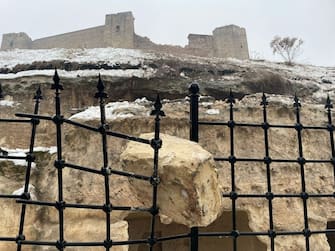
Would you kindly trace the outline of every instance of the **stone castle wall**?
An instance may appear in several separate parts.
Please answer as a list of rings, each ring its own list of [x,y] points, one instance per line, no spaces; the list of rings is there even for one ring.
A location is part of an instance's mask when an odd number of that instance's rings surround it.
[[[11,49],[14,48],[31,49],[32,45],[32,41],[30,37],[25,33],[23,32],[19,32],[21,33],[10,33],[4,34],[2,39],[1,50]]]
[[[191,34],[188,37],[188,45],[184,47],[178,46],[156,44],[146,37],[142,37],[136,34],[134,30],[134,18],[131,12],[124,12],[120,13],[106,15],[105,25],[48,37],[35,40],[32,40],[25,32],[4,34],[2,39],[1,50],[7,50],[16,48],[23,49],[39,49],[62,48],[97,48],[108,47],[121,48],[150,50],[175,54],[188,54],[206,57],[222,57],[220,58],[232,57],[240,59],[249,59],[249,54],[246,33],[245,29],[234,25],[225,26],[217,28],[213,31],[213,35]]]
[[[242,59],[248,59],[249,57],[248,47],[245,29],[239,27],[235,25],[229,25],[222,27],[216,28],[213,32],[214,54],[220,57],[226,58],[227,57],[234,57]]]
[[[135,35],[134,28],[134,18],[131,12],[122,13],[106,15],[105,26],[104,39],[104,43],[106,47],[108,46],[118,48],[134,48],[134,39]]]
[[[101,26],[78,31],[63,34],[44,38],[39,39],[32,41],[31,49],[39,49],[62,48],[95,48],[104,47],[104,40],[102,39],[105,31],[105,26]]]

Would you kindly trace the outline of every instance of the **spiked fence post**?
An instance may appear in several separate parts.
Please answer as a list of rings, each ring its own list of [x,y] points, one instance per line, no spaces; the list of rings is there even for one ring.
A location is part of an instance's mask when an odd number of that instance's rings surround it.
[[[236,163],[235,149],[234,130],[235,126],[234,115],[234,111],[233,106],[234,108],[235,99],[232,90],[230,89],[229,95],[226,102],[229,104],[229,120],[227,124],[229,129],[230,135],[230,155],[228,159],[231,169],[231,188],[230,197],[232,204],[232,228],[231,235],[233,238],[233,251],[237,251],[238,250],[237,243],[237,239],[240,235],[240,234],[237,228],[237,223],[236,202],[238,198],[238,195],[236,191],[235,163]]]
[[[154,104],[154,108],[150,115],[155,116],[155,120],[154,137],[151,141],[151,146],[154,150],[154,155],[153,172],[151,177],[150,182],[152,186],[152,205],[150,210],[151,216],[151,229],[150,236],[148,240],[149,247],[150,251],[153,251],[154,246],[157,242],[157,237],[156,239],[155,233],[156,217],[159,212],[159,209],[157,205],[158,190],[158,186],[160,182],[158,171],[158,162],[159,150],[162,145],[162,141],[160,138],[160,117],[165,116],[165,114],[162,110],[162,105],[159,94],[156,99]]]
[[[35,141],[36,131],[37,126],[40,122],[38,118],[32,118],[31,121],[32,126],[31,133],[29,152],[27,155],[27,167],[25,177],[24,191],[22,195],[22,198],[28,200],[31,198],[29,191],[29,186],[32,164],[32,163],[35,159],[34,153],[33,155]],[[20,221],[19,226],[19,232],[17,238],[17,251],[21,251],[21,241],[25,240],[24,230],[25,216],[26,208],[26,204],[22,204],[21,211]],[[40,86],[39,86],[35,93],[33,100],[34,99],[35,100],[34,113],[36,116],[39,112],[39,108],[40,100],[42,100],[43,99],[41,90]]]
[[[190,140],[196,142],[198,142],[199,136],[199,123],[198,125],[199,119],[199,90],[200,90],[198,82],[194,82],[189,85],[190,101]],[[198,227],[192,227],[190,233],[190,250],[193,251],[197,251],[198,249]]]
[[[334,134],[334,130],[335,128],[332,122],[332,114],[333,104],[330,99],[329,95],[327,95],[327,100],[325,105],[325,109],[327,109],[327,119],[328,117],[327,129],[329,133],[330,139],[331,154],[332,156],[331,161],[333,166],[334,182],[335,185],[335,151]]]
[[[295,109],[296,119],[295,130],[297,131],[298,151],[299,155],[297,160],[300,166],[301,186],[301,192],[300,196],[302,200],[303,205],[304,225],[303,234],[305,238],[305,241],[306,251],[310,251],[310,241],[309,241],[311,234],[311,230],[309,229],[308,212],[308,208],[307,201],[309,197],[309,195],[306,190],[305,170],[305,166],[306,160],[304,157],[303,150],[302,136],[302,132],[304,128],[302,122],[301,124],[300,115],[301,104],[299,99],[295,93],[294,99],[294,103],[293,105]]]
[[[56,126],[56,133],[57,155],[57,159],[54,164],[55,168],[57,168],[58,184],[58,200],[56,203],[56,209],[58,210],[59,218],[59,239],[56,243],[56,248],[61,251],[65,250],[64,227],[64,215],[65,203],[63,199],[63,170],[65,162],[62,158],[62,132],[61,128],[63,121],[63,116],[61,115],[60,98],[60,91],[63,90],[63,86],[60,83],[60,79],[56,69],[53,78],[54,84],[52,84],[51,89],[55,90],[55,116],[53,117],[53,121]]]
[[[276,233],[274,228],[273,209],[273,200],[274,196],[272,191],[271,170],[270,164],[272,162],[269,151],[269,130],[270,126],[268,122],[267,115],[267,111],[268,101],[266,96],[264,92],[263,91],[262,100],[260,104],[263,108],[263,119],[262,128],[264,132],[264,145],[265,151],[264,162],[266,166],[266,175],[267,187],[266,198],[268,202],[269,226],[268,235],[270,239],[270,245],[271,251],[275,251],[275,241]]]
[[[105,92],[105,87],[100,74],[99,75],[97,87],[98,92],[96,92],[95,97],[99,100],[100,112],[100,126],[99,130],[102,138],[102,143],[103,163],[102,172],[104,176],[105,196],[105,203],[103,207],[103,211],[105,212],[106,220],[106,237],[104,241],[104,246],[107,251],[111,249],[112,245],[110,223],[111,225],[111,215],[112,207],[110,202],[109,177],[110,173],[111,175],[110,169],[108,166],[108,159],[107,140],[107,136],[106,132],[108,129],[108,125],[106,121],[105,105],[105,101],[108,96]]]

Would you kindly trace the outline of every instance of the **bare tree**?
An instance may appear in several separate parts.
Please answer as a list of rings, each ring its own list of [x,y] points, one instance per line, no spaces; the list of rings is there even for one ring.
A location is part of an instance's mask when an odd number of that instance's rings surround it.
[[[282,38],[278,36],[275,36],[271,42],[270,45],[273,51],[273,54],[278,54],[284,59],[287,64],[292,65],[297,56],[299,56],[301,52],[301,45],[302,45],[304,41],[295,37],[284,37]]]

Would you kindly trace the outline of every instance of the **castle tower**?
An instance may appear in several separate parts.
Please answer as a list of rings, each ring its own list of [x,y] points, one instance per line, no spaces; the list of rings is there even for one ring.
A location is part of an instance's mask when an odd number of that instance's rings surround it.
[[[231,57],[239,59],[249,59],[249,54],[246,33],[245,29],[235,25],[227,25],[229,26],[217,27],[213,32],[213,36],[214,54],[216,57],[220,57],[224,58]]]
[[[134,48],[134,39],[135,35],[134,30],[134,18],[131,12],[121,12],[123,13],[112,14],[106,15],[105,23],[104,40],[104,44],[106,47],[123,48]]]
[[[11,33],[3,34],[1,48],[1,50],[8,50],[16,48],[23,49],[30,49],[32,46],[32,41],[30,37],[25,33],[23,32],[19,32],[21,33]]]

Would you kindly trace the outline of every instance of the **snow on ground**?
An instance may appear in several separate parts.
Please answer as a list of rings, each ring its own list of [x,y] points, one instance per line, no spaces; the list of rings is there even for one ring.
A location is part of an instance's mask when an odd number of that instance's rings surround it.
[[[3,150],[7,152],[8,152],[8,156],[19,157],[26,157],[26,153],[30,152],[29,151],[29,149],[16,149],[0,148]],[[54,146],[50,147],[36,147],[34,148],[34,152],[48,152],[51,154],[55,153],[57,152],[57,148]],[[19,166],[25,166],[27,165],[27,161],[24,159],[0,159],[0,161],[10,161],[14,163],[14,165]],[[36,163],[32,163],[32,168],[36,167]]]
[[[77,49],[68,49],[54,48],[56,49],[26,50],[18,49],[6,51],[0,51],[0,68],[6,68],[11,69],[19,64],[31,64],[38,61],[40,62],[45,61],[62,60],[70,62],[85,63],[102,63],[112,66],[122,64],[126,64],[133,66],[142,65],[145,60],[155,59],[154,53],[145,53],[139,50],[112,48]],[[61,77],[72,78],[79,76],[97,76],[99,73],[104,76],[123,77],[128,77],[149,78],[155,73],[154,69],[144,67],[140,69],[127,69],[123,70],[119,69],[103,70],[105,69],[93,70],[81,70],[71,71],[59,70],[58,72]],[[45,76],[53,76],[55,70],[30,70],[16,73],[0,74],[0,79],[13,79],[21,77],[40,75]]]
[[[241,60],[230,58],[226,59],[218,58],[206,58],[187,55],[178,56],[161,53],[151,53],[138,50],[113,48],[75,49],[66,49],[54,48],[56,49],[32,50],[26,50],[18,49],[7,51],[0,51],[0,68],[7,68],[11,69],[19,64],[30,64],[37,61],[46,61],[61,60],[69,62],[84,63],[103,63],[111,66],[121,64],[126,64],[136,66],[141,65],[140,69],[90,70],[85,70],[71,71],[59,70],[59,76],[67,78],[73,78],[79,76],[95,76],[99,74],[116,77],[127,77],[149,78],[155,75],[156,70],[146,66],[150,61],[164,59],[169,60],[174,59],[183,62],[202,64],[220,65],[238,67],[249,69],[261,69],[274,72],[278,72],[290,81],[296,81],[312,88],[318,87],[318,91],[313,94],[313,98],[317,100],[324,99],[325,93],[329,93],[331,97],[335,97],[335,67],[326,67],[298,64],[291,66],[282,63],[259,60]],[[14,79],[19,77],[36,75],[53,76],[54,70],[32,70],[30,71],[23,71],[16,74],[0,74],[0,79]],[[228,75],[221,78],[225,79],[238,81],[239,75]],[[185,77],[183,72],[180,76]]]
[[[30,64],[34,62],[41,61],[45,61],[62,60],[71,62],[84,63],[96,63],[98,62],[105,63],[111,66],[119,64],[139,65],[143,63],[144,59],[153,59],[155,58],[154,54],[150,53],[146,53],[139,50],[112,48],[77,49],[66,49],[57,48],[53,49],[28,50],[18,49],[6,51],[0,51],[0,68],[7,68],[11,69],[15,66],[19,64]]]
[[[105,107],[106,119],[113,120],[119,118],[127,118],[135,116],[148,116],[151,110],[148,105],[152,103],[145,98],[141,98],[143,99],[138,99],[133,102],[124,101],[120,102],[114,102],[108,103]],[[70,119],[76,119],[89,120],[100,119],[100,110],[99,106],[91,106],[85,110],[70,117]]]

